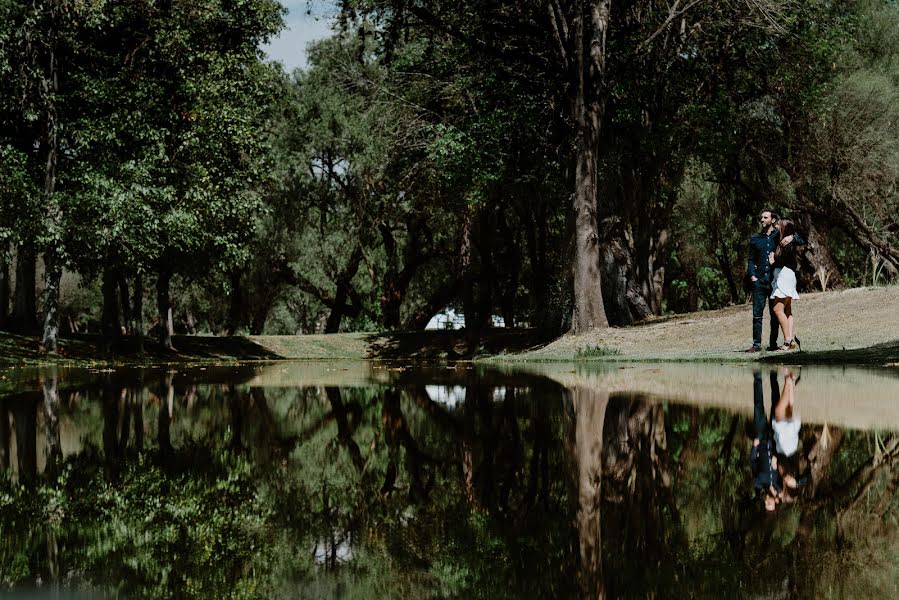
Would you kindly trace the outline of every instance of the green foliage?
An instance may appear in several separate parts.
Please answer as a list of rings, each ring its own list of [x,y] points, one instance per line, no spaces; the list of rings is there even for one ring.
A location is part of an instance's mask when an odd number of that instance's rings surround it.
[[[621,354],[620,350],[616,348],[599,345],[588,345],[576,351],[576,359],[581,360],[617,356]]]

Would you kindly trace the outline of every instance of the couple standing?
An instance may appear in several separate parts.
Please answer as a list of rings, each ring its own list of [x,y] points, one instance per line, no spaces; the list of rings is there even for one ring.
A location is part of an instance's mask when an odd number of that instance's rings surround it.
[[[753,310],[753,344],[746,352],[761,352],[762,323],[765,304],[768,304],[771,325],[768,350],[783,351],[801,348],[800,339],[795,335],[791,301],[800,299],[796,290],[797,246],[805,245],[805,241],[797,234],[793,220],[779,219],[776,213],[766,208],[758,215],[762,231],[751,236],[747,275],[751,281]],[[784,337],[784,343],[778,347],[778,323]]]

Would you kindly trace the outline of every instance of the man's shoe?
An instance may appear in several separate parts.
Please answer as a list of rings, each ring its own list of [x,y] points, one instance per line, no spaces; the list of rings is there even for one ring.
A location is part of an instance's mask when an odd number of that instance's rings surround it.
[[[751,346],[751,347],[745,350],[744,352],[749,353],[761,352],[761,347],[757,346]]]
[[[768,351],[776,351],[780,348],[779,347],[776,343],[771,345],[770,345],[765,349]]]

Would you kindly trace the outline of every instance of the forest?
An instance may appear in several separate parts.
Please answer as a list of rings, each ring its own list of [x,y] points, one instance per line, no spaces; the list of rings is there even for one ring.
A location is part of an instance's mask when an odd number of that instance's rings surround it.
[[[500,316],[507,327],[534,327],[550,336],[746,302],[742,286],[749,238],[760,210],[770,207],[795,220],[808,242],[800,262],[800,289],[810,291],[885,284],[899,280],[899,4],[892,0],[518,0],[339,0],[333,35],[308,47],[308,67],[288,74],[259,49],[283,28],[285,9],[273,0],[2,0],[0,12],[0,329],[42,336],[44,350],[54,352],[60,335],[93,332],[109,343],[123,335],[152,336],[170,349],[174,333],[289,334],[421,329],[446,306],[465,314],[466,329],[485,330]]]

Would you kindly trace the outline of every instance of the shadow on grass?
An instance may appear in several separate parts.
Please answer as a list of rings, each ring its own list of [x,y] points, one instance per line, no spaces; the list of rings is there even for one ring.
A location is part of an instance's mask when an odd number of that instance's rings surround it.
[[[824,351],[810,350],[805,350],[801,352],[773,353],[760,358],[760,362],[773,363],[808,364],[884,364],[899,361],[899,340],[878,344],[865,348],[828,350]]]
[[[364,337],[368,345],[367,359],[396,359],[405,358],[428,359],[462,359],[478,356],[520,352],[550,343],[553,338],[534,329],[514,328],[496,328],[477,333],[469,332],[465,330],[437,330],[383,333],[375,333]]]
[[[215,360],[275,360],[283,357],[246,338],[239,337],[191,336],[174,336],[173,344],[177,351],[168,351],[154,339],[144,337],[144,353],[138,352],[138,339],[134,336],[123,336],[114,341],[111,352],[102,351],[103,340],[100,335],[78,334],[60,338],[58,355],[51,355],[42,351],[39,337],[0,332],[0,364],[34,364],[43,362],[63,360],[94,362],[105,362],[122,360],[148,362],[163,360],[167,362]]]

